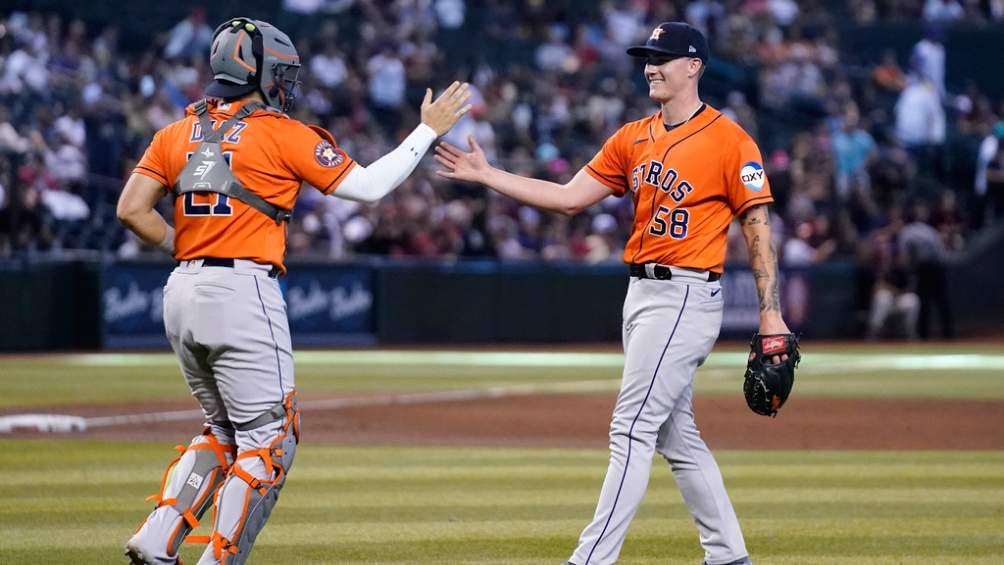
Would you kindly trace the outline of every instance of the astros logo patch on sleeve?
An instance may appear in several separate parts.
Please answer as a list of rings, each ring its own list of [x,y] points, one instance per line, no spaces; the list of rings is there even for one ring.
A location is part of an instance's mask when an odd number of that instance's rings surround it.
[[[335,167],[339,165],[344,161],[345,157],[341,151],[337,149],[327,140],[322,140],[317,143],[314,151],[317,162],[324,167]]]
[[[765,183],[765,172],[762,166],[758,162],[751,161],[744,164],[741,169],[740,174],[741,182],[745,185],[747,189],[754,191],[760,191],[763,187]]]

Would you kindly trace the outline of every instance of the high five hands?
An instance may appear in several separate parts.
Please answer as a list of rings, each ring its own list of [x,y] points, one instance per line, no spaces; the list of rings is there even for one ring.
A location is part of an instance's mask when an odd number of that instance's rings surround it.
[[[465,104],[470,97],[469,84],[465,82],[454,81],[435,101],[431,100],[433,94],[431,88],[427,88],[425,96],[421,106],[421,121],[435,131],[438,137],[450,130],[462,116],[472,108],[471,104]]]
[[[465,152],[443,140],[435,149],[435,159],[447,169],[435,171],[439,176],[455,180],[483,183],[485,177],[491,168],[482,149],[470,134],[467,141],[471,148],[471,152]]]

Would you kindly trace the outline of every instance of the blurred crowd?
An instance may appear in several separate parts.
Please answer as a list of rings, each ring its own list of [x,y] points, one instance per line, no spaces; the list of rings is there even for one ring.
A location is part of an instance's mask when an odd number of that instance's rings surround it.
[[[944,290],[932,281],[972,235],[1004,215],[1004,105],[983,94],[973,82],[958,90],[946,85],[947,30],[990,25],[1004,19],[1004,0],[854,0],[849,3],[783,0],[612,0],[594,3],[486,0],[287,0],[271,20],[294,38],[304,63],[295,118],[327,127],[351,156],[366,165],[394,147],[418,122],[418,109],[425,87],[441,88],[458,78],[474,85],[474,108],[446,138],[462,148],[473,135],[493,161],[514,172],[564,182],[573,176],[615,129],[657,110],[647,96],[640,65],[623,54],[625,47],[645,39],[656,22],[685,19],[709,35],[713,61],[702,82],[702,97],[740,123],[760,143],[776,199],[777,246],[784,266],[799,267],[842,258],[869,266],[867,327],[875,335],[897,330],[910,335],[925,330],[932,297]],[[124,48],[117,26],[94,27],[55,13],[9,13],[0,28],[0,255],[84,248],[129,257],[148,252],[117,225],[113,208],[123,181],[156,130],[178,119],[211,79],[207,56],[215,24],[198,8],[139,48]],[[480,187],[443,182],[431,157],[397,191],[372,208],[303,190],[290,229],[289,254],[342,259],[366,254],[444,258],[486,257],[599,263],[618,261],[633,220],[631,201],[611,197],[575,218],[545,214],[496,196]],[[849,56],[833,23],[845,17],[856,25],[901,21],[916,22],[926,32],[908,53],[891,50],[867,65]],[[730,233],[730,260],[744,260],[740,232]],[[936,312],[944,332],[951,332],[950,314]]]

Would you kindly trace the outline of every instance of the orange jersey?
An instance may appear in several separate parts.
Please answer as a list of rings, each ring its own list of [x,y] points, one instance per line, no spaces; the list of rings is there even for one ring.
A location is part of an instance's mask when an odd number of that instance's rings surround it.
[[[655,263],[722,273],[724,267],[728,227],[733,218],[752,206],[773,201],[758,147],[740,126],[710,106],[706,107],[686,123],[666,132],[661,112],[647,118],[626,124],[611,137],[585,168],[588,174],[622,197],[630,190],[635,206],[635,221],[623,255],[626,264]]]
[[[247,189],[274,205],[286,209],[292,209],[303,181],[326,194],[332,193],[356,163],[337,147],[334,137],[321,128],[307,125],[275,111],[259,109],[233,126],[222,138],[221,146],[235,176]],[[262,213],[234,198],[211,192],[198,192],[181,195],[175,199],[175,259],[182,260],[210,257],[248,259],[259,263],[276,265],[285,273],[286,226],[277,224]],[[191,155],[196,151],[203,137],[199,121],[190,105],[185,117],[157,132],[142,158],[133,171],[155,179],[166,187],[173,187]],[[210,104],[209,113],[215,127],[236,113],[242,104],[236,102],[229,104]]]

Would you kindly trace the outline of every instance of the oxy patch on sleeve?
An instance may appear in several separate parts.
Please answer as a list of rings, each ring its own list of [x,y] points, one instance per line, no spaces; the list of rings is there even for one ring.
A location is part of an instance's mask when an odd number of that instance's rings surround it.
[[[746,188],[755,192],[758,192],[763,189],[766,179],[764,169],[760,163],[754,161],[750,161],[743,164],[740,171],[740,179]]]

